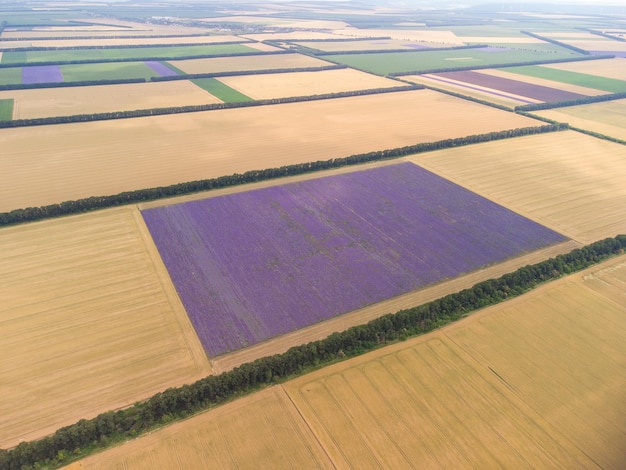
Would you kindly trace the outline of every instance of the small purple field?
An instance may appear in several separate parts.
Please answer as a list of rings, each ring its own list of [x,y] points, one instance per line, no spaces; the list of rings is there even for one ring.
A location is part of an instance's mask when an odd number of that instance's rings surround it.
[[[563,241],[563,236],[410,163],[403,163],[374,169],[294,183],[143,211],[143,216],[204,348],[210,356],[220,355],[443,280],[534,250]]]
[[[495,89],[501,91],[515,94],[541,101],[548,102],[580,99],[586,97],[586,95],[565,91],[554,88],[533,84],[522,81],[499,77],[472,71],[455,71],[434,74],[440,77],[451,79],[464,82],[471,84]]]
[[[161,76],[177,76],[178,74],[174,71],[165,65],[160,62],[156,61],[145,61],[144,63],[151,68],[157,73]]]
[[[59,65],[46,65],[44,66],[28,66],[22,68],[22,84],[54,83],[58,83],[64,81]]]

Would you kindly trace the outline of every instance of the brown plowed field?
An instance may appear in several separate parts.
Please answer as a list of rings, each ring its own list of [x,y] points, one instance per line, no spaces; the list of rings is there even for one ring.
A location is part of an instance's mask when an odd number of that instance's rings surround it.
[[[209,363],[139,214],[135,208],[124,208],[0,229],[0,330],[3,336],[0,345],[0,447],[5,448],[17,445],[19,441],[37,439],[77,420],[131,404],[170,387],[194,381],[210,373]]]
[[[73,464],[72,469],[155,468],[204,468],[212,458],[221,468],[250,467],[388,468],[620,468],[625,451],[626,424],[622,418],[626,397],[626,326],[623,320],[626,307],[611,299],[614,293],[625,294],[626,256],[618,257],[586,271],[548,283],[521,297],[487,308],[436,332],[393,345],[292,380],[277,388],[270,388]],[[599,292],[594,281],[599,278],[617,287],[613,293]],[[288,461],[282,455],[294,448],[294,457]]]
[[[623,146],[571,131],[531,136],[418,155],[410,160],[481,195],[532,219],[584,244],[626,232],[626,163]]]
[[[0,163],[0,211],[48,204],[98,195],[116,194],[124,191],[154,187],[260,169],[346,156],[354,154],[501,130],[541,125],[538,121],[427,90],[417,90],[305,102],[150,117],[48,126],[2,129],[3,153]]]

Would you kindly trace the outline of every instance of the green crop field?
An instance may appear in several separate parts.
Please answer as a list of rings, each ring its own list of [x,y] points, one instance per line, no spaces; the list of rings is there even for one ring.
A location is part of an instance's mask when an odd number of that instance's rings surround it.
[[[140,78],[149,79],[160,75],[148,66],[141,62],[115,62],[113,63],[79,64],[61,65],[61,69],[65,82],[96,80],[133,79]]]
[[[22,67],[12,67],[10,68],[0,68],[0,85],[21,84],[22,80]]]
[[[217,45],[152,47],[89,49],[34,51],[21,51],[5,52],[2,56],[2,63],[6,64],[77,61],[88,60],[118,60],[152,58],[175,58],[229,54],[252,52],[259,52],[254,49],[240,44],[219,44]]]
[[[626,91],[626,81],[586,74],[539,66],[522,66],[520,67],[507,67],[506,71],[534,77],[557,81],[569,84],[598,89],[613,93],[623,92]]]
[[[533,45],[528,45],[530,50],[515,49],[492,52],[481,51],[480,49],[466,49],[388,53],[355,54],[347,55],[325,55],[324,59],[339,63],[362,70],[382,75],[393,73],[420,72],[439,69],[447,69],[471,66],[498,66],[522,62],[550,60],[579,57],[581,55],[568,50],[554,47],[544,50],[537,48]]]
[[[13,113],[14,99],[0,99],[0,121],[8,120],[12,120]]]
[[[203,78],[192,80],[196,85],[205,90],[224,102],[236,102],[253,101],[251,98],[230,87],[214,78]]]

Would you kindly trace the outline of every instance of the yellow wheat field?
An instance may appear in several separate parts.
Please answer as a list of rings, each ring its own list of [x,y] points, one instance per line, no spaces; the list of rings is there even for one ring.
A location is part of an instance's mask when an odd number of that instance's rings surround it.
[[[626,140],[626,99],[616,100],[554,109],[534,112],[534,114],[561,122],[567,122],[573,127],[584,129],[620,139]]]
[[[0,330],[2,334],[0,345],[0,447],[5,448],[49,434],[61,427],[106,411],[129,405],[167,388],[194,381],[210,372],[208,361],[137,210],[124,208],[0,229]]]
[[[415,90],[336,99],[129,119],[10,129],[2,129],[3,148],[0,163],[0,211],[152,187],[304,162],[323,160],[355,154],[500,130],[540,125],[538,121],[428,90]]]
[[[23,90],[0,91],[0,99],[10,98],[14,99],[14,119],[25,119],[112,112],[206,104],[221,103],[219,99],[189,81],[182,80],[171,81],[91,86],[31,89]]]
[[[297,72],[255,75],[232,76],[217,78],[224,84],[256,100],[280,98],[298,96],[307,96],[350,91],[384,88],[392,88],[405,85],[398,81],[347,68],[339,69],[305,72]]]
[[[273,387],[168,427],[162,430],[84,460],[70,468],[97,469],[127,468],[135,470],[212,468],[221,469],[236,468],[309,469],[332,468],[332,464],[281,387]]]
[[[221,57],[183,60],[173,60],[168,62],[188,74],[215,73],[220,72],[245,71],[279,69],[301,68],[312,67],[321,67],[331,65],[330,63],[317,58],[300,54],[295,53],[291,54],[262,55],[254,56],[232,57]]]
[[[571,131],[524,137],[417,155],[410,160],[481,195],[532,219],[584,244],[621,233],[626,233],[626,163],[623,146]]]
[[[568,62],[542,65],[544,67],[600,76],[610,78],[621,80],[626,80],[626,58],[613,58],[611,59],[601,59],[585,61]]]
[[[610,298],[614,294],[626,295],[626,256],[621,256],[585,271],[544,285],[528,294],[481,311],[443,329],[309,374],[288,382],[281,387],[274,387],[192,418],[74,464],[71,469],[206,468],[289,468],[314,466],[318,468],[543,468],[620,468],[626,448],[626,422],[622,419],[626,396],[626,306]],[[598,279],[615,287],[611,295],[592,283]],[[287,462],[283,453],[293,450],[294,457]]]

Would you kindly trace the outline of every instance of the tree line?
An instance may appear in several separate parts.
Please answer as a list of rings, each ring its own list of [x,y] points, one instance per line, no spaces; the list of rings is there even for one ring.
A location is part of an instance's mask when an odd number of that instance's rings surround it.
[[[617,93],[612,93],[594,96],[590,96],[569,100],[556,101],[552,102],[533,103],[525,105],[522,105],[515,107],[515,111],[519,111],[526,112],[542,110],[572,106],[589,104],[594,103],[622,99],[626,98],[626,92],[619,92]]]
[[[184,60],[206,58],[235,57],[265,55],[273,55],[291,53],[291,51],[285,50],[279,50],[277,51],[256,51],[220,54],[202,54],[181,56],[151,57],[121,58],[80,59],[60,61],[40,61],[34,62],[8,63],[0,64],[0,68],[21,67],[35,66],[54,65],[88,64],[97,63],[108,63],[131,62],[156,61],[177,60]]]
[[[238,108],[310,101],[385,93],[423,89],[423,85],[405,85],[392,88],[381,88],[340,92],[324,94],[294,97],[289,97],[230,103],[226,102],[175,107],[157,108],[76,115],[12,120],[8,121],[0,121],[0,128],[8,128],[32,126],[61,124],[104,120],[121,119],[161,115]]]
[[[328,65],[313,67],[287,68],[250,70],[215,72],[192,74],[187,74],[185,73],[177,75],[152,77],[150,81],[190,80],[201,78],[211,78],[248,75],[256,75],[280,73],[307,72],[314,72],[349,68],[345,65],[339,64],[332,64]]]
[[[115,195],[90,197],[43,206],[18,209],[8,212],[0,213],[0,226],[4,226],[68,215],[88,212],[101,209],[155,200],[272,179],[303,174],[330,169],[397,158],[419,153],[527,135],[558,131],[567,129],[567,124],[558,123],[540,126],[512,129],[426,143],[422,143],[398,148],[372,152],[327,160],[289,165],[276,168],[249,171],[242,174],[236,174],[160,187],[123,192]]]
[[[349,55],[366,54],[381,53],[379,54],[389,53],[426,52],[455,50],[466,49],[473,49],[487,47],[487,45],[462,45],[464,46],[444,47],[439,48],[429,47],[425,47],[422,49],[386,49],[382,50],[378,49],[368,50],[356,50],[334,51],[320,51],[315,53],[316,56],[339,55]]]
[[[70,87],[89,86],[139,83],[144,83],[148,81],[143,78],[119,78],[121,79],[99,80],[85,80],[69,82],[55,82],[43,83],[21,84],[14,84],[0,85],[0,90],[18,90],[25,89],[48,88],[57,88]]]
[[[543,36],[527,31],[521,31],[521,33],[525,34],[531,37],[538,39],[542,41],[547,42],[583,55],[589,55],[590,53],[585,50],[569,44],[561,42],[552,38],[547,37]]]
[[[187,417],[266,386],[284,381],[310,371],[384,346],[388,344],[426,333],[463,317],[475,310],[498,303],[522,294],[542,283],[582,270],[608,258],[623,253],[626,246],[626,235],[618,235],[535,264],[526,266],[497,278],[481,282],[472,287],[425,304],[382,316],[365,324],[334,333],[324,339],[293,347],[284,353],[258,359],[221,374],[208,376],[192,384],[167,390],[122,410],[105,412],[92,419],[83,419],[72,425],[61,428],[51,435],[39,440],[21,443],[11,450],[0,450],[0,468],[8,470],[28,469],[62,465],[119,442],[133,438],[178,419]]]
[[[494,67],[501,68],[535,65],[569,62],[615,58],[615,55],[608,54],[606,55],[591,55],[583,57],[568,58],[543,60],[520,62],[510,63],[499,65],[492,64],[454,67],[438,68],[418,71],[398,72],[393,72],[387,75],[390,77],[397,77],[405,75],[414,75],[460,71],[467,71],[494,68]]]
[[[49,51],[72,50],[94,50],[117,49],[133,49],[152,48],[156,47],[163,48],[167,47],[196,46],[227,45],[250,43],[254,41],[246,40],[241,40],[237,41],[228,41],[216,43],[207,43],[203,42],[197,43],[191,43],[179,44],[175,43],[153,44],[136,44],[114,45],[105,45],[61,46],[39,46],[21,47],[7,48],[3,49],[3,52],[32,52]],[[97,39],[102,39],[101,37]]]

